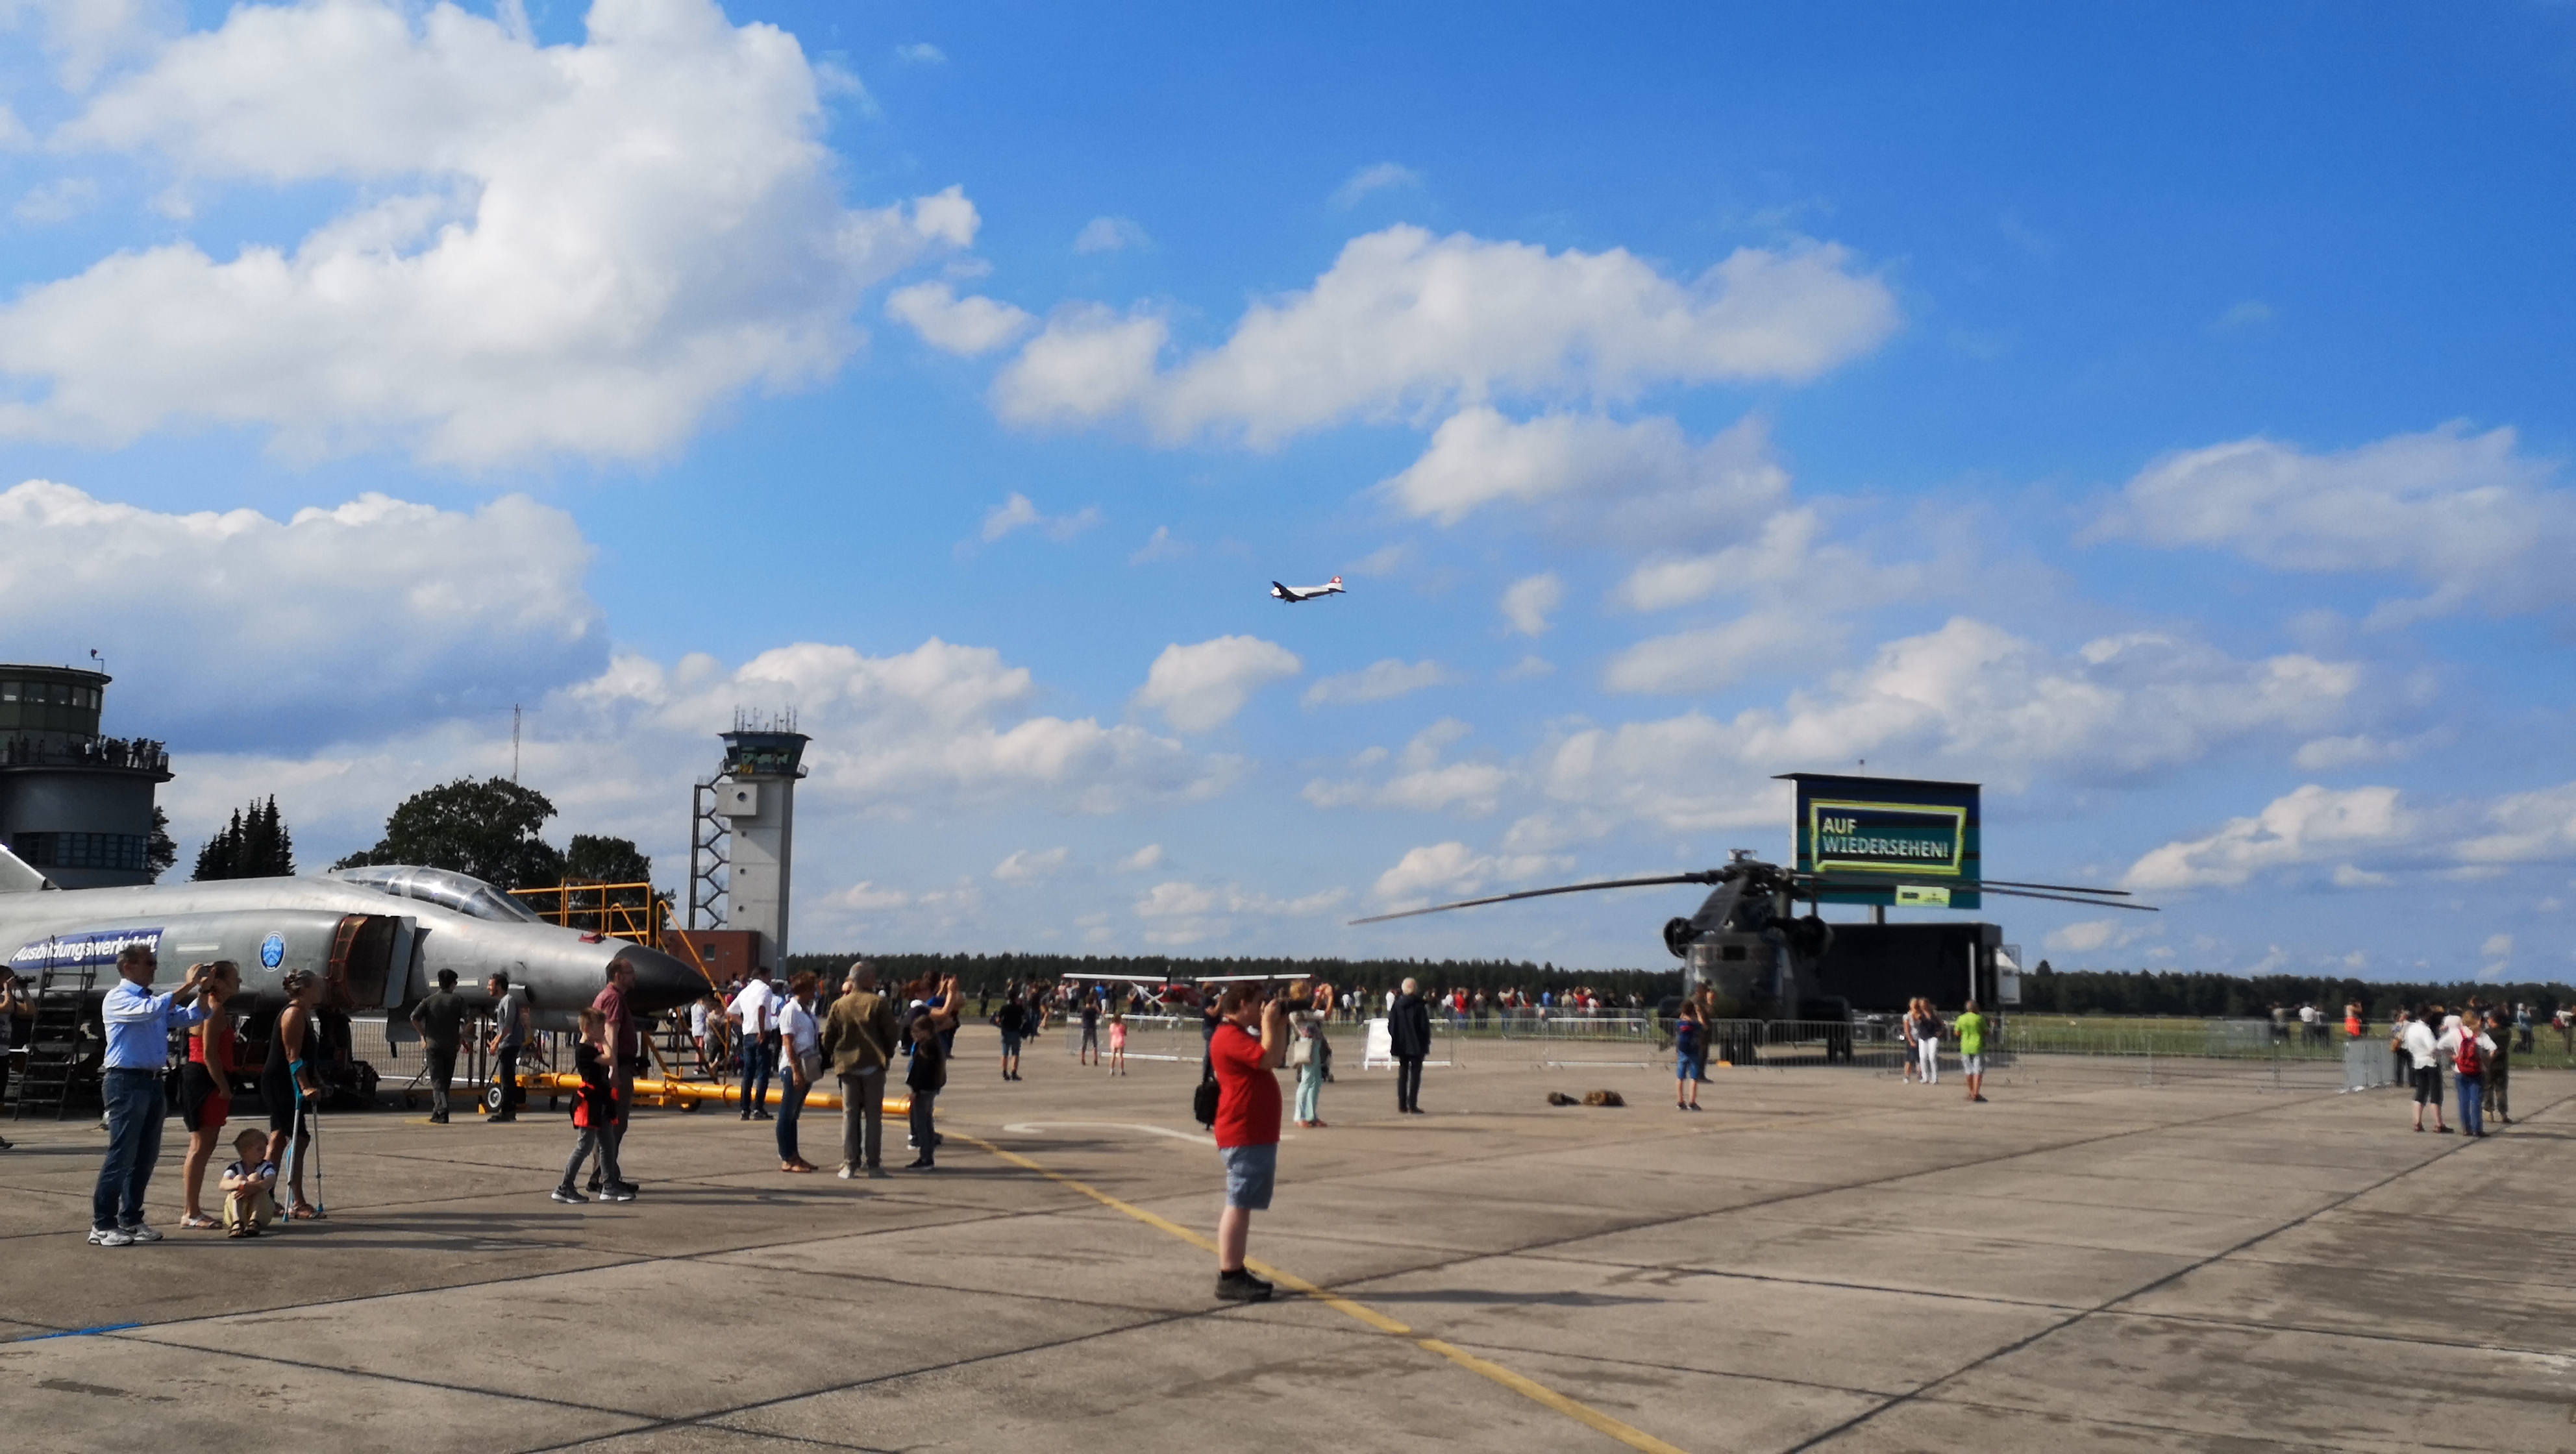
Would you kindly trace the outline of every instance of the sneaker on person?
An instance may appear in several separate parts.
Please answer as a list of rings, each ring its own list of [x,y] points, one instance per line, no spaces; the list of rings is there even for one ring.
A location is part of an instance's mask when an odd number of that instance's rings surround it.
[[[604,1202],[613,1203],[633,1202],[636,1198],[635,1190],[624,1186],[611,1186],[602,1192],[599,1199]]]
[[[865,1173],[868,1179],[885,1179],[889,1174],[880,1165],[871,1163],[865,1169]]]
[[[147,1224],[139,1222],[119,1228],[132,1243],[148,1243],[163,1240],[163,1234]]]
[[[854,1168],[845,1162],[836,1170],[837,1179],[846,1180],[854,1179]]]
[[[87,1241],[92,1245],[108,1247],[122,1247],[131,1245],[135,1239],[124,1230],[116,1228],[95,1228],[90,1231]]]
[[[1238,1301],[1268,1301],[1274,1292],[1273,1284],[1254,1276],[1244,1268],[1220,1273],[1216,1293],[1219,1300]]]
[[[909,1171],[916,1170],[922,1170],[935,1169],[934,1163],[926,1157],[920,1157],[902,1168]]]
[[[569,1184],[556,1187],[551,1194],[551,1201],[563,1204],[585,1204],[590,1199]]]

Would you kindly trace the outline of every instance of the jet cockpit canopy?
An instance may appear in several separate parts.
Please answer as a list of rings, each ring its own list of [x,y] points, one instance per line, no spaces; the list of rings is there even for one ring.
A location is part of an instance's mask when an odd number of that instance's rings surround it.
[[[456,872],[421,866],[373,865],[331,871],[325,875],[396,897],[419,900],[487,921],[537,923],[546,922],[514,899],[481,880]]]

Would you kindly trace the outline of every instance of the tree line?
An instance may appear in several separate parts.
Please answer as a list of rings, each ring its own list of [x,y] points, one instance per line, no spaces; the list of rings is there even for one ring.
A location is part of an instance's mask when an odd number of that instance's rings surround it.
[[[1067,976],[1085,979],[1188,979],[1224,975],[1305,975],[1338,985],[1385,990],[1412,976],[1427,989],[1557,991],[1586,987],[1607,995],[1637,994],[1651,1004],[1681,991],[1680,970],[1580,970],[1527,961],[1090,955],[1036,953],[958,954],[845,952],[790,955],[788,971],[811,970],[831,982],[855,960],[868,959],[891,984],[953,975],[972,993],[1016,982],[1050,983]],[[2058,971],[2045,962],[2022,977],[2020,1012],[2209,1018],[2260,1018],[2274,1005],[2313,1004],[2337,1018],[2348,1001],[2359,1001],[2372,1021],[2385,1023],[2399,1005],[2461,1004],[2474,993],[2490,1002],[2529,1003],[2544,1017],[2576,1001],[2576,989],[2562,983],[2389,982],[2340,977],[2137,971]]]
[[[2021,980],[2022,1012],[2035,1013],[2236,1018],[2267,1016],[2273,1004],[2292,1007],[2310,1003],[2338,1018],[2347,1002],[2359,1002],[2372,1021],[2386,1022],[2398,1007],[2435,1003],[2457,1006],[2474,994],[2491,1003],[2530,1003],[2543,1017],[2576,1002],[2576,988],[2558,982],[2400,982],[2288,975],[2247,976],[2171,971],[2057,971],[2044,960]]]
[[[856,952],[788,955],[788,971],[812,970],[829,982],[856,960],[867,959],[890,984],[954,975],[967,991],[998,990],[1011,982],[1052,982],[1067,976],[1083,979],[1188,979],[1225,975],[1303,975],[1339,986],[1385,989],[1415,977],[1426,991],[1456,988],[1494,992],[1511,987],[1532,993],[1587,988],[1606,994],[1638,994],[1649,1003],[1680,992],[1680,970],[1577,970],[1544,963],[1505,960],[1127,956],[1030,953],[970,954]]]

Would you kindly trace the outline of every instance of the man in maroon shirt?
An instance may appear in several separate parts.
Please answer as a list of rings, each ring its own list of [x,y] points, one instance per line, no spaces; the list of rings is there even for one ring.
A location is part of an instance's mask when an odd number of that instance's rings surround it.
[[[1285,1012],[1267,985],[1241,984],[1229,987],[1218,1004],[1221,1021],[1209,1035],[1208,1055],[1220,1089],[1214,1136],[1226,1169],[1227,1194],[1218,1229],[1219,1273],[1217,1295],[1221,1300],[1262,1301],[1272,1296],[1273,1284],[1253,1276],[1245,1267],[1250,1215],[1269,1208],[1274,1184],[1281,1120],[1281,1093],[1273,1071],[1284,1063],[1289,1043]]]
[[[640,1026],[628,1013],[626,997],[636,981],[632,964],[619,958],[610,963],[606,984],[595,998],[592,1007],[602,1015],[612,1051],[610,1068],[615,1107],[616,1129],[621,1141],[627,1129],[633,1098],[633,1080],[645,1055]],[[602,1191],[604,1184],[604,1162],[594,1167],[591,1191]],[[631,1183],[623,1183],[621,1189],[630,1193],[638,1189]]]

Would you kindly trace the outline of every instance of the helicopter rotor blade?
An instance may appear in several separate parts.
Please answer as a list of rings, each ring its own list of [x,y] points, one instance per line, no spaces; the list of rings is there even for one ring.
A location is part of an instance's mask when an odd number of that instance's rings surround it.
[[[1987,879],[1979,882],[2007,889],[2041,890],[2065,893],[2127,897],[2131,896],[2131,891],[2108,888],[2086,887]]]
[[[1993,887],[1991,881],[1977,886],[1974,891],[1994,893],[2009,896],[2086,905],[2091,907],[2143,912],[2161,912],[2157,906],[2114,902],[2049,893],[2041,893],[2023,889]]]
[[[1686,884],[1709,884],[1718,881],[1714,870],[1693,873],[1596,882],[1553,887],[1454,902],[1347,921],[1352,926],[1381,922],[1476,906],[1569,893],[1630,887]]]

